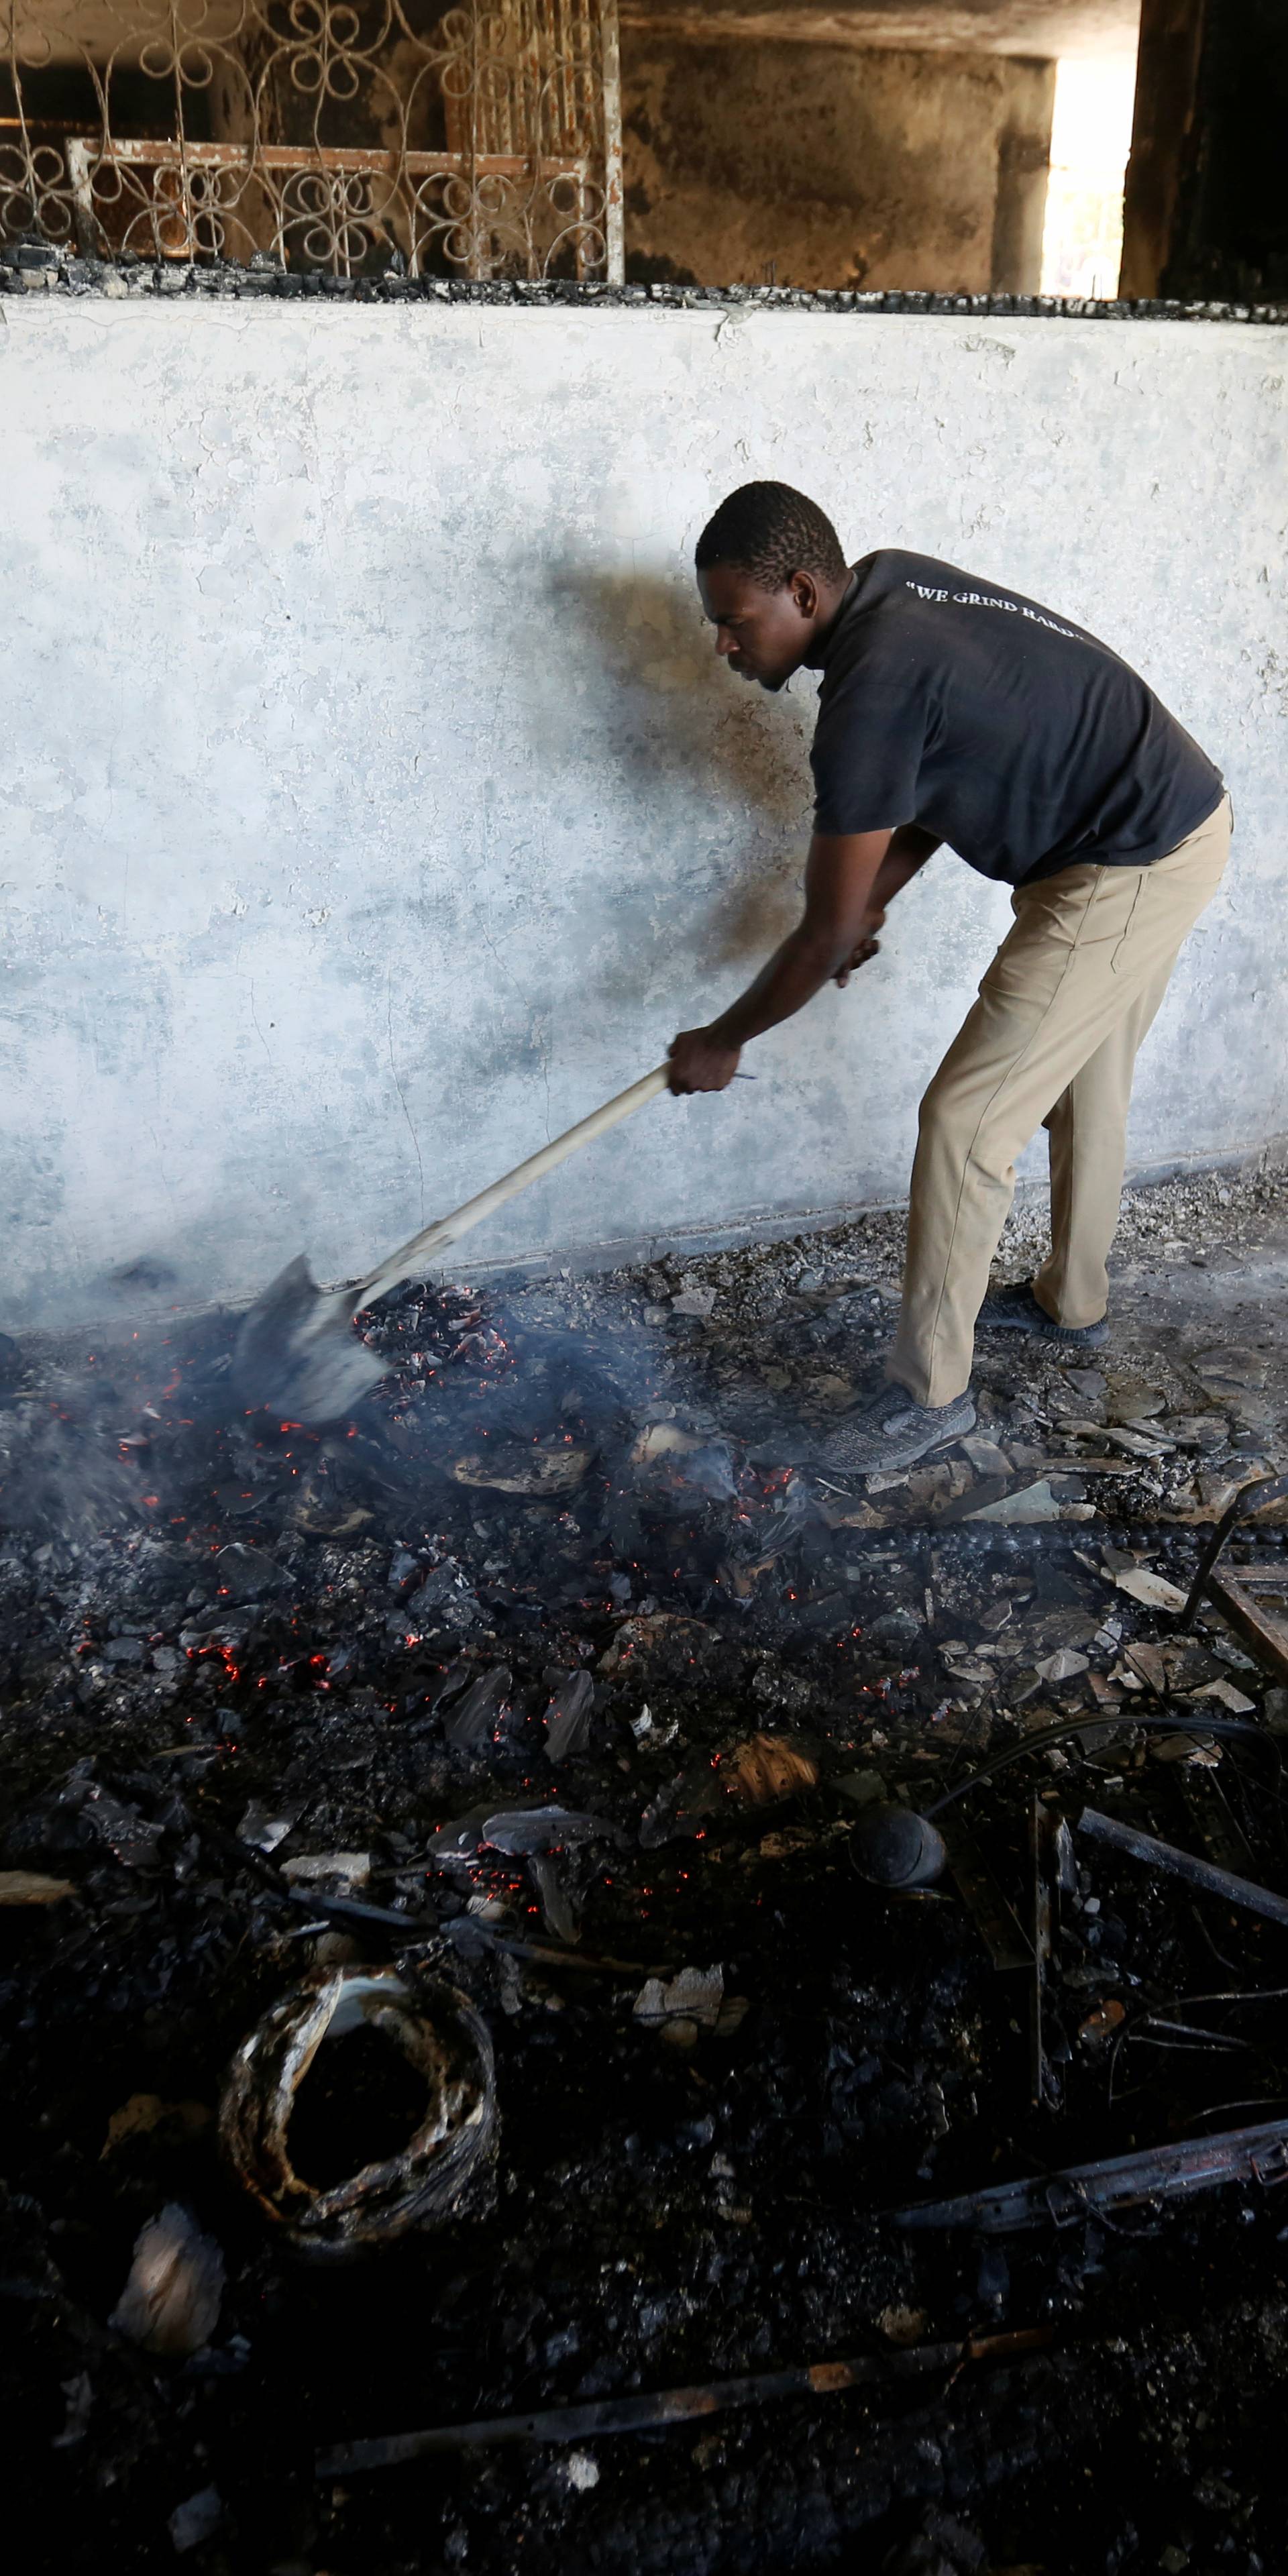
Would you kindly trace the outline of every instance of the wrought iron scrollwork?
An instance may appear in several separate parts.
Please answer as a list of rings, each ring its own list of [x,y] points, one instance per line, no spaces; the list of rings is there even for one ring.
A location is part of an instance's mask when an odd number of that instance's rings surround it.
[[[34,232],[52,244],[99,256],[273,262],[343,276],[387,270],[477,278],[622,275],[619,87],[615,0],[288,0],[0,0],[0,240]]]

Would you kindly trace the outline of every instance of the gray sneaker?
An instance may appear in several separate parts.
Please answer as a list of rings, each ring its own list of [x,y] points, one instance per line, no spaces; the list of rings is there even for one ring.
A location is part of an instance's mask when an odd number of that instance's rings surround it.
[[[939,1447],[968,1433],[976,1423],[976,1408],[968,1391],[947,1405],[935,1409],[918,1405],[903,1387],[890,1382],[870,1404],[855,1411],[814,1453],[814,1464],[846,1474],[865,1475],[891,1471],[914,1464]]]
[[[977,1318],[977,1330],[1016,1330],[1032,1336],[1074,1347],[1099,1347],[1108,1340],[1109,1330],[1107,1318],[1077,1329],[1062,1325],[1050,1317],[1037,1301],[1030,1282],[1005,1286],[989,1291]]]

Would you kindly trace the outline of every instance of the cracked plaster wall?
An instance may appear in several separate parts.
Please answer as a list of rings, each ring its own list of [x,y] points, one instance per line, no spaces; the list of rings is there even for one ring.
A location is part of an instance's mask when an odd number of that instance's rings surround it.
[[[772,701],[716,669],[687,571],[695,532],[724,488],[757,472],[799,481],[832,509],[854,553],[884,541],[935,551],[1086,620],[1140,665],[1228,770],[1239,824],[1232,878],[1194,938],[1143,1061],[1130,1141],[1135,1165],[1249,1149],[1288,1126],[1283,565],[1285,329],[1236,325],[763,312],[211,307],[12,299],[0,324],[0,557],[7,610],[0,791],[5,987],[0,1137],[6,1324],[102,1315],[104,1273],[147,1252],[173,1263],[182,1299],[248,1292],[305,1245],[321,1276],[350,1275],[656,1062],[674,1030],[718,1009],[793,919],[807,826],[811,681]],[[660,1103],[507,1211],[469,1250],[481,1258],[782,1219],[901,1195],[920,1092],[1008,920],[1006,897],[942,854],[893,914],[880,961],[751,1051],[758,1082],[691,1104]]]

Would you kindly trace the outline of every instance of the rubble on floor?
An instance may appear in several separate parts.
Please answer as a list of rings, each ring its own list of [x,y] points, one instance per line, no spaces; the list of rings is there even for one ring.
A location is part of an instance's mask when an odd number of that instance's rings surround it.
[[[1237,1494],[1288,1465],[1288,1195],[1273,1179],[1205,1177],[1129,1193],[1116,1267],[1114,1336],[1093,1367],[1053,1346],[980,1340],[977,1429],[936,1461],[864,1484],[811,1471],[810,1444],[878,1375],[897,1297],[901,1219],[604,1274],[411,1289],[368,1321],[391,1374],[351,1421],[325,1433],[227,1408],[228,1317],[9,1370],[0,1393],[5,2173],[1,2199],[13,2454],[47,2564],[290,2570],[635,2569],[685,2576],[851,2563],[911,2568],[1272,2569],[1279,2523],[1259,2466],[1277,2430],[1288,2341],[1288,2084],[1282,1763],[1288,1689],[1213,1602],[1180,1620],[1202,1548]],[[1233,1533],[1229,1564],[1288,1594],[1283,1502]],[[878,1887],[861,1859],[891,1814],[932,1862]],[[426,2432],[415,2465],[376,2477],[334,2467],[376,2446]],[[1039,1239],[1022,1207],[998,1270],[1025,1276]],[[570,2433],[514,2443],[512,2419],[568,2408]],[[718,2423],[665,2405],[720,2386]],[[1199,1869],[1145,1866],[1149,1836]]]

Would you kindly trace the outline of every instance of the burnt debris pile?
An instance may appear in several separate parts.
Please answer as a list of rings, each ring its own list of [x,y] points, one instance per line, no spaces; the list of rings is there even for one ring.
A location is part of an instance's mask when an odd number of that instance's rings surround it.
[[[814,1438],[876,1373],[894,1298],[893,1223],[604,1277],[408,1290],[366,1320],[389,1375],[352,1420],[323,1431],[229,1407],[230,1317],[7,1371],[0,1395],[5,2175],[1,2214],[14,2508],[27,2497],[35,2565],[248,2568],[753,2570],[869,2563],[896,2570],[1272,2568],[1282,2520],[1268,2477],[1288,2339],[1288,1838],[1281,1750],[1288,1737],[1286,1502],[1260,1499],[1288,1463],[1288,1335],[1259,1284],[1283,1205],[1246,1184],[1142,1197],[1128,1230],[1122,1330],[1094,1367],[1023,1347],[982,1350],[978,1429],[933,1464],[852,1488],[808,1464]],[[1239,1269],[1216,1298],[1190,1253],[1240,1222]],[[1234,1509],[1224,1548],[1187,1620],[1195,1573]]]

